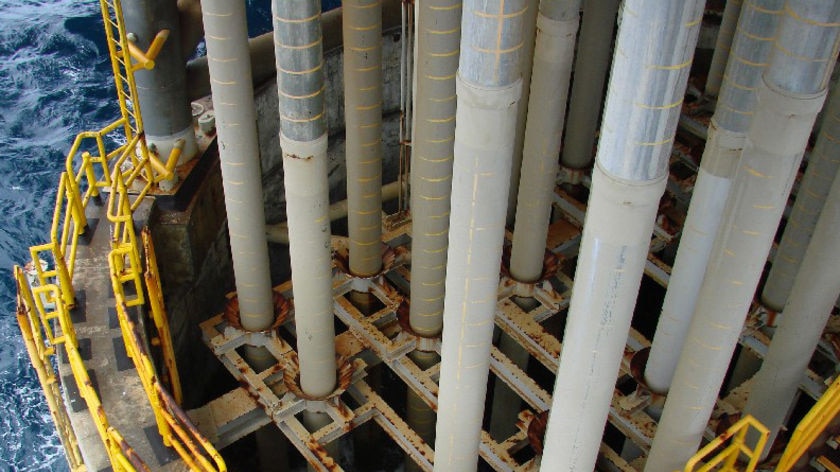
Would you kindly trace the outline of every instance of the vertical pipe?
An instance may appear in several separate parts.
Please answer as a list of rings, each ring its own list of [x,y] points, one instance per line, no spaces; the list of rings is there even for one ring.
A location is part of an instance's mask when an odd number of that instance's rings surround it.
[[[823,210],[816,225],[814,232],[784,311],[784,315],[775,333],[761,368],[754,378],[752,390],[745,407],[745,413],[751,414],[770,429],[771,435],[764,452],[766,456],[792,405],[800,382],[820,338],[834,304],[840,294],[840,241],[837,237],[840,232],[840,179],[835,177]]]
[[[715,46],[705,86],[705,95],[716,97],[720,90],[724,77],[724,71],[727,66],[730,49],[737,31],[737,26],[742,7],[742,0],[728,0],[726,3]]]
[[[369,277],[379,272],[382,266],[381,251],[381,217],[382,143],[381,139],[382,89],[381,0],[342,0],[345,104],[347,180],[349,247],[349,262],[351,274],[363,277]]]
[[[436,415],[435,411],[417,394],[409,387],[407,398],[406,412],[406,420],[410,427],[428,444],[434,445]],[[427,370],[439,362],[439,358],[435,352],[414,351],[410,355],[413,362],[423,370]],[[422,469],[408,456],[406,458],[406,471],[418,471]]]
[[[329,206],[329,189],[327,173],[327,138],[325,114],[322,42],[319,0],[273,0],[274,35],[282,149],[289,235],[291,273],[293,285],[301,390],[314,398],[326,395],[335,388],[336,376],[333,312]]]
[[[518,189],[515,226],[510,264],[512,277],[524,282],[535,282],[542,273],[551,204],[558,164],[559,150],[580,11],[580,0],[541,1],[536,22],[537,27],[528,106],[519,109],[527,109],[527,119],[524,137],[520,185],[510,188],[511,195]],[[493,438],[502,441],[515,432],[520,403],[520,397],[501,381],[497,380],[494,387],[490,432]],[[520,368],[527,368],[529,357],[527,351],[503,332],[499,344],[500,350]]]
[[[703,1],[663,2],[652,0],[627,0],[623,5],[604,118],[576,272],[575,281],[547,429],[541,470],[562,470],[590,471],[594,468],[640,283],[659,202],[664,191],[670,153],[703,11]]]
[[[708,131],[708,137],[674,264],[645,371],[645,380],[649,387],[658,393],[666,393],[669,387],[679,358],[674,353],[679,352],[684,342],[719,226],[756,101],[756,90],[769,57],[784,0],[746,0],[733,43],[717,106]]]
[[[525,282],[535,282],[542,273],[551,204],[558,164],[558,157],[579,17],[580,0],[544,1],[540,3],[530,96],[522,164],[510,265],[511,274],[515,279]]]
[[[594,155],[593,149],[604,93],[604,86],[609,68],[619,0],[585,0],[578,44],[578,49],[569,103],[569,109],[561,160],[563,166],[575,169],[581,169],[589,166]]]
[[[522,91],[517,112],[517,121],[511,172],[506,221],[507,225],[512,225],[515,217],[518,191],[523,154],[523,148],[525,137],[526,120],[527,116],[536,32],[537,27],[536,22],[540,0],[525,0],[527,9],[523,17],[523,47],[520,53],[520,71],[522,79]]]
[[[137,0],[124,0],[122,4],[127,31],[135,36],[137,46],[145,52],[157,33],[165,29],[169,31],[169,35],[160,52],[154,60],[155,66],[150,70],[141,69],[135,73],[139,106],[144,118],[143,126],[147,143],[164,161],[168,158],[176,142],[180,139],[185,140],[178,163],[183,163],[194,157],[197,152],[195,133],[193,129],[190,104],[187,98],[185,62],[180,45],[179,13],[175,2],[160,0],[145,1]]]
[[[203,0],[203,16],[212,94],[214,105],[230,241],[242,326],[247,330],[257,331],[266,329],[272,324],[274,317],[267,245],[264,228],[265,224],[255,112],[249,62],[245,6],[243,2],[223,0]]]
[[[762,292],[762,302],[773,311],[781,311],[785,304],[794,282],[817,220],[824,205],[833,179],[840,168],[840,87],[835,87],[830,96],[824,113],[825,117],[798,192],[789,218]]]
[[[412,245],[410,326],[420,336],[435,337],[441,333],[444,301],[444,286],[448,240],[456,107],[455,80],[458,64],[461,27],[461,0],[430,0],[417,3],[416,53],[415,114],[412,144],[411,185]]]
[[[728,202],[712,253],[695,311],[645,469],[649,472],[669,472],[684,465],[697,449],[714,406],[780,219],[815,118],[825,98],[825,89],[837,52],[840,3],[811,0],[794,2],[787,0],[769,63],[758,92],[758,101]]]
[[[450,227],[444,310],[444,329],[441,348],[442,360],[435,445],[435,470],[439,472],[472,471],[476,469],[494,322],[510,172],[516,121],[516,109],[521,90],[519,68],[523,37],[523,17],[527,8],[524,0],[466,0],[463,9],[461,52],[456,88],[457,103]]]

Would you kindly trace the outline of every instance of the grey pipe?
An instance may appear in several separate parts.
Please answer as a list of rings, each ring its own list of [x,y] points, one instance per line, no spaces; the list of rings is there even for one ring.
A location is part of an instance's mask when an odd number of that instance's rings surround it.
[[[840,17],[840,4],[811,0],[786,4],[769,65],[758,93],[758,103],[725,213],[724,222],[718,234],[699,296],[697,306],[645,468],[647,472],[668,472],[681,467],[696,452],[715,403],[755,291],[814,121],[825,97],[824,86],[835,61],[838,35],[837,21]],[[811,56],[820,66],[787,55],[816,51],[824,55]],[[787,77],[798,77],[802,82],[790,83]],[[817,44],[801,46],[803,39]]]
[[[367,277],[377,274],[382,267],[381,250],[381,204],[382,148],[381,128],[382,114],[382,85],[381,0],[343,0],[343,34],[346,138],[345,156],[347,165],[347,194],[349,206],[348,222],[349,240],[349,270],[356,276]]]
[[[244,3],[225,0],[203,0],[203,20],[207,38],[208,61],[213,97],[231,249],[242,325],[245,329],[255,331],[267,329],[274,322],[274,315],[267,245],[264,232],[265,219],[263,205],[256,121],[248,55],[247,30]]]
[[[448,243],[452,166],[454,151],[456,101],[455,90],[455,77],[458,66],[461,26],[461,0],[432,0],[417,3],[415,101],[411,172],[412,250],[410,324],[413,331],[422,336],[434,337],[441,333],[444,301],[444,283],[446,271],[446,254]]]
[[[742,7],[742,0],[728,0],[725,6],[721,23],[719,29],[713,54],[705,86],[705,94],[709,96],[716,97],[720,90],[724,77],[724,72],[727,65],[731,46],[735,37]]]
[[[604,87],[609,69],[619,0],[585,0],[578,44],[578,52],[574,68],[574,77],[570,96],[568,116],[561,159],[563,166],[575,169],[581,169],[589,166],[594,156],[594,146],[604,94]]]
[[[249,48],[251,63],[253,85],[257,86],[264,83],[276,75],[274,64],[273,33],[269,32],[262,35],[249,39]],[[190,100],[195,100],[210,94],[210,85],[206,57],[199,57],[187,63],[187,88]],[[342,46],[342,9],[338,8],[322,13],[322,20],[323,52],[327,53]],[[382,18],[383,30],[388,30],[399,27],[401,4],[400,0],[383,0]]]
[[[122,2],[123,12],[127,32],[136,38],[135,44],[145,52],[159,31],[169,30],[169,36],[156,58],[154,68],[150,70],[142,69],[135,73],[138,105],[144,119],[143,126],[147,143],[154,152],[165,162],[179,139],[184,141],[179,163],[186,162],[195,156],[197,152],[195,133],[193,129],[190,103],[187,98],[186,77],[184,67],[185,61],[180,48],[180,30],[178,9],[174,2],[163,0],[142,1],[138,0],[126,0]]]
[[[825,117],[794,203],[780,243],[772,262],[770,270],[762,292],[761,300],[765,306],[774,311],[782,311],[798,274],[815,225],[825,203],[831,184],[840,167],[840,102],[840,88],[835,88],[831,93],[824,111]]]
[[[457,93],[457,103],[451,214],[444,310],[444,329],[441,347],[441,366],[435,446],[435,471],[440,472],[472,472],[476,469],[492,339],[496,302],[516,120],[516,109],[521,91],[519,69],[525,0],[469,0],[464,2]]]
[[[664,191],[669,157],[703,11],[703,1],[663,2],[655,0],[626,0],[623,5],[602,130],[591,187],[572,296],[547,428],[541,470],[593,471],[600,445],[646,259],[659,201]]]
[[[526,0],[526,10],[523,19],[523,48],[521,53],[520,72],[522,79],[522,96],[520,100],[520,105],[517,110],[517,125],[514,143],[514,150],[511,168],[511,177],[506,220],[508,225],[513,225],[516,211],[517,199],[521,168],[523,157],[523,147],[525,139],[525,130],[529,99],[536,31],[536,22],[539,8],[540,0]]]
[[[291,273],[293,286],[301,389],[309,396],[322,397],[331,392],[336,386],[335,339],[333,319],[332,278],[327,160],[327,140],[324,92],[324,75],[319,0],[272,0],[274,34],[282,150],[288,221]]]
[[[743,8],[723,82],[714,116],[709,127],[707,140],[673,268],[644,374],[647,385],[656,392],[666,393],[670,385],[679,358],[673,354],[680,351],[685,340],[717,232],[721,221],[734,174],[746,137],[747,128],[755,107],[757,87],[771,51],[774,37],[784,0],[747,0]]]
[[[840,240],[837,236],[840,232],[840,180],[835,176],[826,200],[795,281],[781,321],[775,333],[761,368],[754,378],[744,413],[752,415],[770,429],[771,434],[763,455],[766,457],[793,404],[801,380],[821,336],[840,291]],[[834,103],[838,94],[834,94]]]
[[[521,282],[535,282],[542,273],[552,198],[558,166],[559,151],[579,18],[580,0],[541,1],[531,84],[531,101],[529,105],[523,157],[510,264],[511,275]]]

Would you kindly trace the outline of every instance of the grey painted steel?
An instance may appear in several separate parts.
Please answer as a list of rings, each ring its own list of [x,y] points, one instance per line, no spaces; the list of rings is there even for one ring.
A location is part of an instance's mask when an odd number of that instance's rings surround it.
[[[840,240],[837,236],[840,232],[840,179],[835,177],[826,202],[814,232],[784,311],[784,315],[774,335],[761,368],[754,378],[751,392],[744,410],[746,414],[751,414],[771,430],[771,436],[763,455],[769,453],[769,448],[785,421],[786,415],[792,406],[801,380],[819,340],[840,291]]]
[[[578,169],[584,168],[590,165],[594,157],[593,147],[600,117],[601,104],[604,96],[604,88],[610,65],[613,35],[615,28],[619,0],[585,0],[578,44],[578,52],[574,68],[575,74],[570,95],[568,116],[561,159],[563,166]]]
[[[705,95],[716,97],[720,90],[724,75],[725,68],[727,67],[729,52],[736,33],[736,29],[741,11],[742,5],[742,0],[728,0],[725,6],[715,45],[715,49],[712,58],[705,86]]]
[[[382,116],[382,75],[381,0],[344,0],[342,4],[344,64],[346,141],[345,153],[347,164],[347,192],[349,207],[348,221],[349,239],[349,270],[355,275],[365,277],[375,275],[382,268],[381,247],[381,200],[382,154],[381,124]]]
[[[441,333],[443,316],[444,288],[449,229],[450,199],[454,150],[456,97],[455,90],[455,78],[458,66],[461,26],[461,0],[430,0],[416,3],[417,10],[414,117],[412,144],[411,183],[412,247],[410,324],[413,331],[422,336],[434,337]]]
[[[840,88],[835,87],[831,93],[824,111],[824,120],[814,147],[780,243],[774,258],[763,290],[761,299],[765,306],[776,311],[781,311],[784,307],[799,271],[815,225],[825,203],[832,182],[840,167]]]
[[[737,31],[716,110],[709,127],[707,140],[674,264],[645,371],[645,380],[650,388],[659,393],[667,392],[677,365],[679,351],[684,343],[717,232],[719,228],[735,171],[744,144],[749,118],[753,113],[756,100],[755,91],[772,49],[772,38],[785,0],[747,0]]]
[[[145,52],[159,31],[169,29],[169,36],[154,61],[154,68],[150,70],[140,69],[135,74],[139,108],[143,117],[143,125],[147,141],[165,162],[178,139],[184,139],[180,163],[185,162],[195,156],[197,148],[192,122],[191,108],[187,97],[185,64],[180,45],[179,13],[175,2],[163,0],[142,1],[138,0],[127,0],[122,2],[123,14],[127,31],[136,36],[136,45]]]
[[[247,330],[264,330],[274,322],[274,316],[267,244],[264,230],[265,222],[255,113],[248,52],[247,31],[244,3],[225,0],[204,0],[202,4],[211,84],[215,114],[231,249],[242,325]]]
[[[291,274],[293,287],[301,390],[309,396],[322,397],[332,392],[336,384],[335,335],[333,316],[331,247],[330,243],[329,192],[327,164],[327,138],[325,122],[323,60],[319,0],[272,0],[281,129],[280,141],[282,150],[289,236]]]
[[[717,237],[698,300],[697,306],[649,456],[645,470],[649,472],[668,472],[681,467],[696,452],[715,403],[745,319],[817,113],[825,99],[825,92],[814,94],[810,85],[827,81],[828,72],[833,66],[837,44],[837,26],[833,27],[834,36],[816,35],[817,41],[830,40],[828,51],[819,44],[806,50],[822,50],[831,55],[815,58],[824,64],[819,69],[802,62],[797,65],[827,77],[805,77],[797,70],[787,70],[790,75],[802,77],[804,84],[791,87],[795,91],[808,90],[805,94],[784,89],[785,84],[772,81],[781,74],[771,68],[794,63],[776,56],[790,54],[802,38],[813,38],[809,28],[824,29],[813,21],[804,22],[792,9],[788,1],[768,69],[758,93],[758,102],[732,190]],[[836,23],[837,16],[825,16],[817,20]],[[799,34],[784,33],[792,29],[798,30]]]
[[[499,443],[503,442],[510,436],[518,431],[516,424],[522,401],[521,397],[497,376],[494,383],[489,430],[490,436]],[[506,333],[502,331],[498,342],[498,349],[516,366],[525,371],[529,362],[530,356],[526,349]]]
[[[459,72],[456,83],[457,105],[450,230],[444,306],[444,329],[441,347],[441,366],[435,446],[435,471],[440,472],[471,472],[476,469],[493,331],[513,145],[515,131],[517,102],[522,93],[518,70],[525,0],[464,1]]]
[[[531,84],[531,101],[529,105],[522,166],[510,263],[510,273],[516,279],[523,282],[536,282],[542,273],[551,206],[558,166],[558,159],[579,18],[580,0],[560,2],[543,1],[542,5],[551,3],[554,8],[545,10],[557,16],[549,17],[541,10],[537,23],[538,27]],[[566,9],[557,8],[562,3]]]
[[[523,18],[522,49],[520,57],[520,72],[522,80],[522,94],[517,111],[517,123],[511,169],[510,189],[508,195],[508,201],[506,221],[509,227],[513,224],[515,216],[520,175],[523,156],[523,147],[525,139],[525,132],[530,90],[530,86],[533,64],[533,58],[537,26],[536,23],[538,15],[540,0],[526,0],[526,10]]]
[[[623,5],[601,136],[581,242],[581,247],[547,429],[541,469],[548,471],[563,470],[590,471],[594,468],[644,268],[659,202],[666,185],[667,165],[703,12],[703,1],[669,2],[665,5],[655,0],[628,0]]]

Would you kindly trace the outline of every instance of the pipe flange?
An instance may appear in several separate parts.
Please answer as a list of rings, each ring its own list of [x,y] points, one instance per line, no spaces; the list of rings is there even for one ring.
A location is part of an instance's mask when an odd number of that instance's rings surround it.
[[[261,332],[273,332],[283,324],[287,319],[293,305],[291,300],[287,299],[279,292],[272,290],[275,320],[270,326]],[[242,331],[246,331],[241,323],[238,296],[234,291],[226,295],[227,300],[224,310],[224,318],[230,326]]]
[[[283,374],[283,381],[286,388],[292,395],[307,402],[307,409],[311,406],[313,410],[318,411],[318,408],[323,408],[323,403],[328,402],[341,396],[353,382],[354,376],[356,369],[355,363],[349,358],[342,356],[336,356],[337,382],[336,388],[327,395],[318,397],[308,395],[301,389],[300,382],[299,361],[297,356],[291,356]]]

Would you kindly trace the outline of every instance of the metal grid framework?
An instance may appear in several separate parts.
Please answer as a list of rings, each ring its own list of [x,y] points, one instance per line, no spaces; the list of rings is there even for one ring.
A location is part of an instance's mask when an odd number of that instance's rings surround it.
[[[372,388],[365,371],[381,362],[432,409],[436,411],[440,363],[423,370],[408,355],[415,350],[440,353],[440,339],[422,338],[411,333],[407,318],[410,269],[410,221],[401,213],[383,219],[383,271],[369,279],[350,276],[346,270],[348,252],[346,238],[333,238],[333,291],[335,317],[347,328],[336,337],[339,387],[325,399],[307,399],[297,384],[298,358],[292,345],[294,333],[293,312],[280,329],[252,334],[230,325],[222,314],[202,323],[204,341],[242,386],[209,403],[205,412],[191,412],[198,427],[220,449],[273,421],[308,462],[320,470],[343,470],[323,446],[372,420],[423,470],[432,471],[434,452],[383,397]],[[550,226],[545,271],[541,280],[530,285],[513,280],[502,263],[495,324],[528,352],[530,361],[537,363],[553,375],[557,370],[562,342],[544,326],[551,317],[565,317],[571,295],[572,280],[564,270],[564,261],[577,255],[586,204],[558,187],[555,193],[554,210],[559,217]],[[640,383],[643,362],[651,342],[633,327],[629,333],[609,415],[609,423],[637,447],[643,456],[629,462],[606,444],[601,445],[598,464],[602,470],[635,471],[649,449],[657,424],[645,409],[659,399]],[[550,384],[546,387],[493,346],[490,367],[494,378],[510,387],[527,406],[519,414],[515,433],[499,443],[484,429],[481,434],[480,457],[494,469],[502,471],[534,470],[534,453],[522,453],[529,445],[529,425],[550,407]],[[645,272],[651,280],[666,288],[671,268],[656,254],[672,242],[674,223],[667,221],[669,213],[663,206],[653,234]],[[675,147],[670,166],[687,169],[689,176],[671,172],[668,195],[677,204],[684,203],[690,195],[696,168],[685,145]],[[748,318],[740,344],[760,358],[767,349],[766,314],[757,303]],[[705,434],[711,440],[722,418],[739,416],[750,388],[748,381],[719,400]],[[255,372],[239,352],[244,345],[264,347],[278,362],[263,372]],[[326,412],[333,421],[315,432],[308,432],[298,414],[306,410]],[[820,376],[810,369],[800,388],[816,399],[826,390]],[[350,292],[370,293],[380,308],[366,315],[351,301]],[[290,280],[274,289],[285,297],[293,299]],[[695,123],[692,118],[684,115],[682,120]]]

